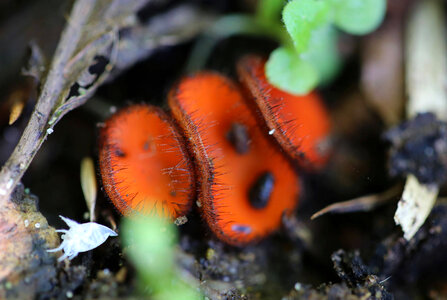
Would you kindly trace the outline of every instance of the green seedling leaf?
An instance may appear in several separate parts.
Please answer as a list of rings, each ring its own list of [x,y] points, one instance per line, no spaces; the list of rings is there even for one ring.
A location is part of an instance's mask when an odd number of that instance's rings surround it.
[[[170,221],[160,218],[155,215],[150,217],[137,215],[132,218],[125,218],[122,226],[122,234],[126,248],[126,252],[132,262],[138,273],[142,290],[150,294],[150,299],[159,300],[171,299],[186,300],[197,300],[202,298],[194,287],[189,285],[183,281],[175,262],[175,248],[177,241],[177,231],[175,226]]]
[[[293,0],[286,5],[283,11],[283,20],[287,30],[293,41],[296,50],[300,53],[307,51],[312,32],[316,28],[324,25],[329,22],[329,6],[326,1],[316,0]]]
[[[163,219],[156,217],[147,217],[140,216],[130,219],[125,219],[123,223],[123,234],[125,246],[128,246],[128,254],[140,276],[152,286],[162,284],[169,282],[173,272],[174,262],[174,247],[176,240],[176,229],[172,224]],[[163,288],[158,286],[154,288]]]
[[[301,54],[300,57],[311,64],[316,70],[318,74],[320,84],[327,84],[336,74],[340,68],[341,64],[341,58],[337,47],[338,37],[338,31],[331,25],[325,25],[313,31],[310,41],[309,50]]]
[[[349,33],[359,35],[366,34],[376,29],[381,23],[384,17],[386,10],[386,0],[329,0],[333,3],[334,22],[339,28]]]
[[[314,88],[315,88],[318,83],[318,75],[316,70],[309,62],[302,60],[293,48],[280,47],[272,52],[267,62],[265,71],[268,79],[272,84],[281,89],[290,93],[299,95],[306,94]]]

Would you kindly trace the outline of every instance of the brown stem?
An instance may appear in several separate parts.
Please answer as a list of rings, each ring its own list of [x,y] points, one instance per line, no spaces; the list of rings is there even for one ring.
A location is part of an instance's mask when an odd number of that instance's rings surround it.
[[[25,171],[35,155],[48,135],[47,128],[49,128],[48,121],[51,114],[57,105],[64,87],[65,80],[63,74],[64,67],[72,56],[80,39],[83,27],[86,23],[95,4],[96,0],[79,0],[76,1],[55,53],[54,58],[44,85],[42,91],[26,128],[11,156],[2,168],[0,172],[0,206],[4,205],[8,201],[13,190],[16,185],[22,177]]]

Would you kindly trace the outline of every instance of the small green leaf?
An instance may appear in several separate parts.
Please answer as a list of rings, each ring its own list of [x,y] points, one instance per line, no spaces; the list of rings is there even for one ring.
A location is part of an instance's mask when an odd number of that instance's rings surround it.
[[[339,69],[340,69],[341,61],[337,45],[338,39],[338,31],[331,25],[325,25],[313,31],[310,41],[310,45],[308,51],[299,55],[303,60],[308,62],[315,67],[318,74],[320,84],[326,84],[334,77]]]
[[[125,218],[122,224],[122,234],[126,248],[126,253],[132,262],[138,273],[142,290],[150,296],[150,299],[159,300],[171,299],[186,300],[196,300],[204,298],[197,291],[195,286],[191,286],[182,280],[181,273],[178,269],[175,257],[175,245],[177,242],[177,232],[175,227],[170,221],[154,216],[150,217],[146,216],[136,215],[131,218]]]
[[[131,219],[129,218],[124,219],[123,226],[124,245],[129,246],[128,255],[134,263],[137,270],[139,271],[143,278],[156,279],[156,283],[165,277],[169,278],[173,268],[174,260],[174,255],[173,251],[176,240],[176,229],[172,224],[158,217],[145,217],[139,216]]]
[[[273,51],[270,56],[265,68],[266,76],[273,85],[283,90],[293,94],[306,94],[314,88],[318,83],[318,74],[314,67],[309,63],[301,59],[295,50],[290,48],[280,47]]]
[[[286,5],[283,11],[283,18],[286,28],[292,39],[295,47],[299,54],[300,53],[305,52],[308,48],[312,32],[314,28],[319,27],[325,24],[329,21],[329,6],[326,1],[316,0],[293,0]]]
[[[386,10],[386,0],[331,0],[333,5],[334,17],[334,23],[341,29],[349,33],[359,35],[366,34],[376,29],[381,23],[384,17]]]

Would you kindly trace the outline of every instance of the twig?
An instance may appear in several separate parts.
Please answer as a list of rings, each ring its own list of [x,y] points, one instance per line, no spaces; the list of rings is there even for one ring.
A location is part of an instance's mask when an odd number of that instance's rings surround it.
[[[447,97],[445,86],[447,79],[447,51],[444,9],[442,0],[426,0],[417,2],[408,24],[406,42],[406,84],[409,97],[407,105],[407,118],[413,118],[417,113],[432,112],[441,120],[447,120]],[[401,225],[406,240],[410,240],[426,220],[433,206],[439,192],[439,188],[436,184],[428,185],[421,184],[414,175],[408,175],[402,197],[398,204],[394,219],[396,223]]]
[[[332,204],[320,210],[311,216],[311,221],[325,214],[330,213],[346,213],[362,211],[369,211],[377,207],[386,203],[396,197],[401,193],[402,189],[402,185],[400,184],[392,187],[382,193],[369,195],[364,196],[345,201]]]
[[[73,54],[80,38],[82,27],[86,24],[95,2],[91,0],[78,0],[74,6],[70,18],[70,22],[65,29],[55,53],[54,59],[37,103],[26,128],[19,142],[11,156],[2,168],[0,172],[0,206],[7,202],[14,188],[21,178],[33,158],[41,146],[47,135],[48,120],[55,106],[58,101],[65,82],[63,74],[63,70],[65,65]]]

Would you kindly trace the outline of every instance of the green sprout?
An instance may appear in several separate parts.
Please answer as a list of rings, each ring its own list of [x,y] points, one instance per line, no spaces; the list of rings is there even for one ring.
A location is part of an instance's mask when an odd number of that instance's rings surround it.
[[[383,20],[386,9],[386,0],[330,0],[334,12],[333,17],[333,23],[342,30],[350,34],[363,35],[369,33],[377,28]]]
[[[286,29],[291,37],[296,50],[298,53],[302,53],[308,50],[309,48],[310,41],[313,31],[321,26],[326,25],[329,21],[329,6],[327,1],[307,0],[295,0],[287,3],[283,10],[282,16]]]
[[[280,88],[294,94],[305,94],[320,84],[328,83],[337,72],[341,63],[337,48],[338,33],[334,27],[351,34],[366,34],[376,29],[382,21],[386,10],[386,0],[292,0],[285,5],[282,15],[285,26],[293,43],[295,51],[288,51],[289,59],[295,62],[290,68],[280,68],[276,65],[277,57],[273,51],[266,66],[266,75],[271,83]],[[301,66],[306,63],[308,64],[307,69]]]
[[[278,41],[281,46],[272,52],[266,65],[266,76],[271,83],[281,89],[294,94],[306,94],[320,84],[327,84],[337,73],[341,65],[341,59],[337,48],[338,36],[340,30],[350,34],[361,35],[372,32],[382,23],[386,10],[386,0],[294,0],[287,2],[283,0],[260,0],[257,9],[255,16],[239,14],[225,16],[219,19],[199,41],[193,50],[188,67],[189,71],[196,70],[203,67],[214,45],[220,40],[236,34],[242,34],[266,36]],[[282,10],[282,20],[280,17]]]
[[[144,293],[150,295],[151,299],[163,300],[168,299],[191,300],[202,299],[201,295],[192,287],[183,281],[180,277],[180,273],[175,264],[175,248],[177,240],[177,232],[175,226],[170,222],[155,216],[149,217],[139,216],[131,219],[125,218],[122,227],[124,242],[127,248],[127,254],[137,271],[141,286]]]

